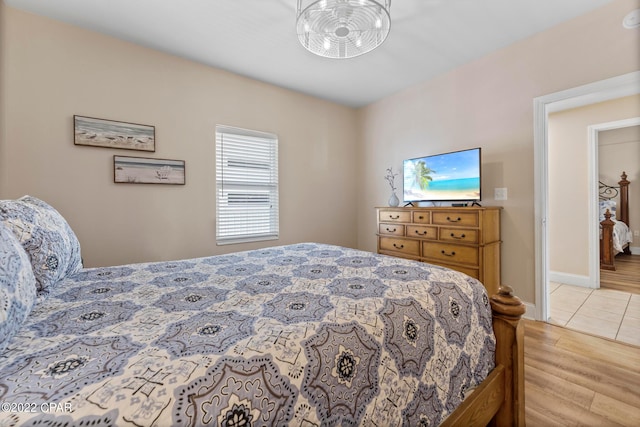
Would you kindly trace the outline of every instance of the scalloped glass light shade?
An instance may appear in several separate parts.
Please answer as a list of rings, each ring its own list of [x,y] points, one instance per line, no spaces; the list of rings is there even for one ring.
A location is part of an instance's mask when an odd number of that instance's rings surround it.
[[[384,42],[390,30],[390,8],[391,0],[298,0],[297,13],[297,32],[300,43],[309,51],[320,56],[330,58],[352,58],[369,52]]]

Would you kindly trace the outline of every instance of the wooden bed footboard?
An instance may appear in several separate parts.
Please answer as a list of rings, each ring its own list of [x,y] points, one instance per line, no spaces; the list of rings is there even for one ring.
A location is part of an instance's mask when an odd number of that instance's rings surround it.
[[[492,421],[493,426],[525,426],[524,411],[525,407],[524,384],[524,326],[520,319],[527,309],[519,298],[513,295],[513,289],[508,286],[502,286],[497,295],[491,296],[491,303],[493,315],[493,325],[496,338],[496,366],[505,366],[505,394],[504,401]]]
[[[611,219],[611,214],[608,209],[604,214],[605,218],[601,223],[600,221],[602,233],[600,240],[600,268],[607,270],[616,270],[614,259],[613,236],[613,229],[615,224]]]
[[[496,367],[488,376],[440,426],[484,426],[488,425],[497,426],[525,426],[524,407],[525,403],[524,390],[524,332],[523,325],[520,320],[525,311],[525,307],[518,297],[514,296],[512,288],[508,286],[502,286],[497,294],[492,296],[490,300],[493,316],[493,326],[496,339]]]

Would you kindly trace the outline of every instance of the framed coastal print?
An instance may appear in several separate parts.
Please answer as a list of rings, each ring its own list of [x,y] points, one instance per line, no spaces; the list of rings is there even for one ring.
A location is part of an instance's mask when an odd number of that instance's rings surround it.
[[[181,160],[173,160],[149,158],[122,156],[114,155],[114,183],[142,184],[160,184],[185,185],[185,161]]]
[[[74,145],[80,145],[144,151],[155,152],[155,127],[153,126],[109,120],[82,116],[74,115]]]

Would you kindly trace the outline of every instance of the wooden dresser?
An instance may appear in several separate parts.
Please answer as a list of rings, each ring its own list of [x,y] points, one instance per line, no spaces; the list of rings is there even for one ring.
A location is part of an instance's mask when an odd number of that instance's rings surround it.
[[[501,246],[500,233],[500,207],[454,207],[406,208],[380,207],[377,210],[378,240],[378,253],[417,260],[439,265],[463,272],[481,281],[490,295],[496,294],[500,285],[500,250]]]

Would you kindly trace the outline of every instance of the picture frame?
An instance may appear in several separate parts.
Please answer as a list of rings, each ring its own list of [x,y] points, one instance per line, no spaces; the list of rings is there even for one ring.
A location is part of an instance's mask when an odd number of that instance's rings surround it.
[[[151,184],[182,185],[186,185],[186,166],[184,160],[175,160],[114,155],[113,161],[114,169],[114,183],[135,184]]]
[[[74,115],[74,144],[87,146],[155,152],[155,126],[96,118],[77,115]]]

